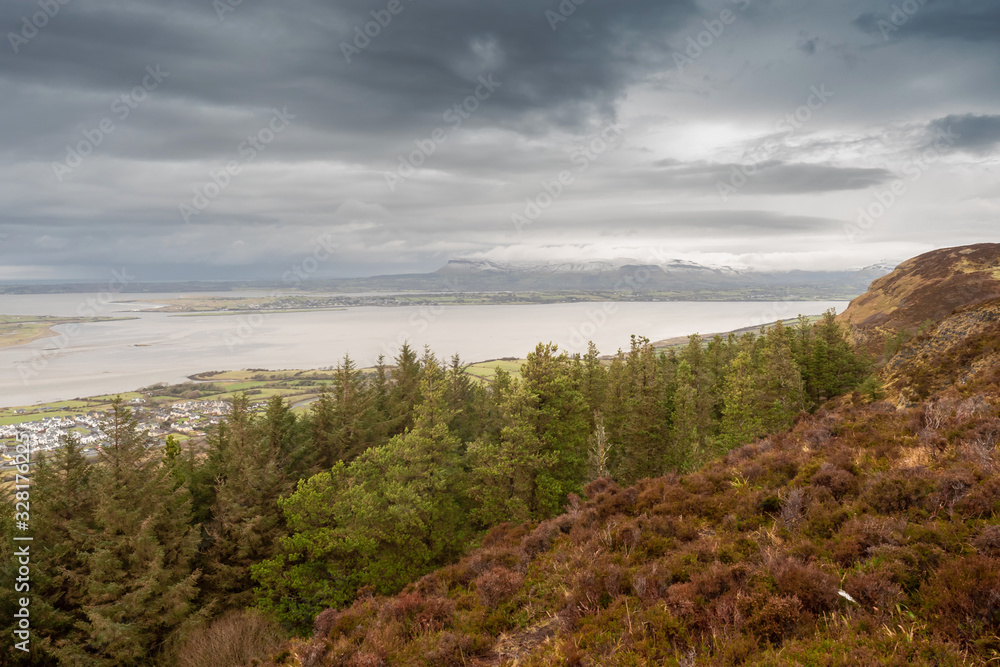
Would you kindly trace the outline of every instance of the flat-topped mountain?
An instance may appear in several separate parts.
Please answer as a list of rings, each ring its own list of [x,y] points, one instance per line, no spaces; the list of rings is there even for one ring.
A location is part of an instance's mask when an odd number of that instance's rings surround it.
[[[356,281],[369,287],[402,288],[404,277],[410,286],[418,286],[422,289],[447,289],[453,291],[496,291],[513,290],[558,291],[585,290],[629,292],[657,292],[673,294],[680,298],[705,298],[709,292],[729,294],[730,298],[846,298],[862,292],[871,281],[892,271],[893,265],[882,263],[863,268],[838,271],[762,271],[739,267],[705,265],[681,259],[653,261],[625,258],[563,262],[502,262],[484,259],[461,258],[451,260],[436,272],[403,276],[382,276]]]

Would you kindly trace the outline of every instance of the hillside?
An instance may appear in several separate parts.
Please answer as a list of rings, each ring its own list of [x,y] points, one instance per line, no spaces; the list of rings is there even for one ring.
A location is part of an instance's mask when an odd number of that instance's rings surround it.
[[[348,665],[946,665],[984,664],[1000,659],[1000,451],[1000,306],[992,274],[998,246],[985,245],[930,253],[905,263],[855,302],[847,319],[865,335],[876,336],[930,320],[932,324],[902,347],[881,372],[887,387],[841,397],[798,419],[790,429],[733,450],[691,474],[644,479],[625,489],[604,478],[586,487],[586,501],[572,496],[564,514],[540,523],[498,526],[464,559],[421,578],[398,595],[382,597],[363,590],[352,605],[318,615],[312,638],[293,641],[276,665]]]
[[[940,322],[957,308],[967,307],[1000,297],[1000,244],[983,244],[935,250],[904,262],[891,273],[874,281],[866,292],[854,300],[839,318],[853,327],[858,341],[874,352],[881,352],[885,342],[902,332],[913,334],[926,324]]]

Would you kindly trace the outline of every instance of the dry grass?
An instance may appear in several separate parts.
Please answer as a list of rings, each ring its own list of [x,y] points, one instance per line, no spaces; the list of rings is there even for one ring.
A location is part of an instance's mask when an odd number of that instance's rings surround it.
[[[179,648],[176,667],[246,667],[263,662],[277,653],[287,638],[277,624],[255,610],[243,610],[229,612],[208,626],[194,631]]]

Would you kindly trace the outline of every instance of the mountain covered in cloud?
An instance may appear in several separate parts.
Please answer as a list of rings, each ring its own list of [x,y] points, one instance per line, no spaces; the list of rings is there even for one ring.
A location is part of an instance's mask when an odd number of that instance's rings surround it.
[[[451,260],[435,273],[442,274],[462,274],[485,273],[510,274],[528,272],[539,272],[553,274],[579,273],[586,274],[598,274],[606,272],[615,272],[630,268],[653,267],[665,273],[682,274],[693,272],[711,272],[732,275],[743,273],[741,270],[726,266],[712,266],[679,259],[674,259],[661,263],[650,263],[631,258],[621,258],[608,260],[589,260],[540,263],[536,262],[499,262],[491,260],[473,259],[457,259]]]
[[[372,291],[417,292],[556,292],[573,301],[573,292],[588,292],[644,298],[675,300],[715,300],[848,299],[863,293],[873,281],[892,272],[896,265],[884,262],[863,268],[838,271],[766,271],[743,267],[708,265],[680,259],[652,262],[629,258],[542,262],[506,262],[476,258],[456,258],[433,272],[380,275],[362,278],[304,280],[299,283],[267,281],[210,282],[198,281],[180,283],[136,282],[125,285],[121,291],[127,293],[174,291],[196,292],[246,289],[301,290],[313,292],[335,292],[346,293]],[[52,283],[0,285],[0,293],[50,293],[99,291],[103,286],[90,283],[56,284]]]
[[[594,260],[542,262],[504,262],[486,259],[459,258],[451,260],[435,272],[422,274],[390,275],[351,281],[323,281],[323,287],[343,288],[350,284],[371,289],[413,289],[457,291],[592,291],[653,294],[668,298],[730,298],[734,299],[829,298],[851,297],[864,292],[872,281],[891,272],[895,266],[886,263],[840,271],[762,271],[741,267],[706,265],[679,259],[652,262],[626,258]]]

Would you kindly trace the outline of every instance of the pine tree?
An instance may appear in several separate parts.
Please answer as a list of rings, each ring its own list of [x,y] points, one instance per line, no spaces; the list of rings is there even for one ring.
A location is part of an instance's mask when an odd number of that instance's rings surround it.
[[[800,372],[793,360],[788,331],[779,323],[763,337],[746,337],[740,342],[741,350],[731,364],[725,386],[721,441],[725,449],[730,449],[791,425],[794,418],[805,406],[804,388]]]
[[[215,496],[210,520],[206,527],[208,541],[203,558],[204,566],[203,593],[213,612],[248,606],[252,597],[252,582],[249,568],[255,563],[272,555],[277,541],[285,532],[277,501],[288,485],[282,472],[281,459],[286,448],[285,433],[280,427],[289,423],[284,414],[284,401],[279,397],[270,404],[270,414],[258,419],[251,413],[247,396],[238,393],[232,400],[225,431],[231,437],[222,444],[218,459]]]
[[[31,510],[32,543],[31,620],[35,640],[32,644],[33,662],[38,665],[60,661],[72,665],[77,651],[73,640],[79,640],[75,627],[86,619],[83,612],[88,574],[88,554],[93,542],[94,500],[91,485],[92,470],[83,453],[83,448],[74,434],[62,439],[62,447],[37,457],[29,485]]]
[[[804,386],[800,372],[793,358],[788,331],[780,322],[768,331],[763,343],[763,364],[761,381],[758,386],[760,407],[762,412],[762,427],[765,432],[774,432],[791,425],[795,416],[805,408],[805,397]]]
[[[599,352],[595,344],[591,340],[588,344],[588,350],[582,359],[580,387],[588,408],[588,414],[596,416],[604,407],[608,383],[607,372],[600,358]],[[591,427],[596,429],[596,423],[592,422]]]
[[[390,411],[390,388],[389,373],[384,356],[380,354],[375,365],[369,388],[369,398],[367,402],[367,410],[364,420],[369,430],[369,438],[374,446],[382,446],[387,443],[392,427],[392,417]]]
[[[332,391],[334,404],[333,419],[333,431],[331,463],[342,460],[350,461],[374,443],[369,440],[370,433],[363,420],[367,410],[368,398],[365,388],[363,376],[349,356],[345,355],[344,359],[338,366],[334,376]]]
[[[525,391],[534,396],[537,403],[535,418],[535,431],[542,443],[542,456],[552,456],[553,463],[536,476],[533,513],[539,517],[548,517],[560,513],[568,493],[580,493],[586,473],[587,441],[590,433],[586,402],[571,371],[569,358],[552,344],[539,344],[534,352],[529,354],[522,370]]]
[[[392,385],[389,396],[389,412],[391,420],[390,436],[403,433],[412,426],[414,409],[418,399],[419,387],[421,374],[420,363],[415,351],[405,342],[395,360],[395,366],[391,373]]]
[[[701,446],[702,441],[698,408],[697,387],[690,364],[685,359],[678,363],[676,375],[675,412],[672,426],[673,430],[672,438],[671,467],[678,471],[691,470],[702,458]]]
[[[455,416],[450,426],[453,433],[462,441],[471,441],[478,436],[481,423],[476,408],[476,400],[477,388],[466,371],[467,367],[462,362],[459,355],[454,354],[447,372],[447,384],[446,399],[450,408],[454,412]]]
[[[313,462],[313,468],[317,470],[328,470],[337,462],[337,444],[338,440],[336,406],[335,401],[328,388],[325,384],[318,397],[310,406],[309,431],[309,438],[312,450],[309,455],[309,459]]]
[[[23,532],[15,529],[14,497],[4,490],[0,494],[0,581],[4,582],[0,589],[0,653],[3,657],[6,665],[36,665],[40,667],[46,667],[57,664],[50,652],[39,645],[44,638],[46,624],[44,617],[40,618],[37,607],[39,600],[37,594],[29,605],[28,629],[19,628],[20,619],[15,616],[21,609],[19,602],[25,591],[20,591],[15,588],[23,582],[17,582],[19,563],[15,552],[21,545],[14,541],[14,536],[24,536]],[[14,645],[25,640],[13,634],[17,629],[28,633],[28,652],[24,652]]]
[[[349,464],[340,461],[330,472],[321,473],[300,484],[296,492],[279,503],[293,534],[282,541],[279,554],[254,566],[253,575],[260,585],[257,594],[260,606],[301,627],[310,623],[314,614],[326,607],[346,605],[360,586],[370,585],[383,594],[393,593],[424,572],[459,555],[469,536],[461,443],[447,428],[453,416],[445,397],[447,382],[441,370],[432,359],[424,370],[419,392],[424,399],[416,406],[413,429],[392,439],[385,447],[371,448]]]
[[[633,336],[629,352],[625,359],[624,372],[620,379],[624,382],[624,410],[616,440],[616,454],[612,469],[614,478],[620,483],[630,485],[642,478],[661,475],[668,467],[668,451],[670,444],[670,409],[673,397],[667,379],[656,351],[646,338]]]
[[[268,399],[260,426],[263,430],[268,442],[268,450],[275,453],[278,459],[278,464],[284,476],[291,478],[300,478],[307,472],[309,449],[303,442],[299,420],[285,399],[278,394]]]
[[[523,522],[538,518],[535,511],[538,506],[535,496],[538,476],[556,463],[555,453],[543,451],[543,444],[535,428],[537,417],[537,398],[526,391],[519,382],[507,386],[503,394],[494,393],[497,401],[499,429],[495,433],[485,434],[468,446],[468,461],[471,469],[469,493],[477,504],[471,515],[480,527],[487,528],[504,521]]]
[[[185,487],[176,488],[169,468],[150,452],[151,438],[139,429],[137,419],[118,397],[101,425],[107,439],[100,451],[93,486],[95,531],[87,565],[89,571],[82,603],[86,619],[77,625],[81,634],[74,643],[78,651],[86,655],[86,665],[147,665],[158,654],[171,632],[190,619],[200,573],[192,568],[199,534],[189,526],[190,498]]]
[[[750,442],[763,433],[763,424],[760,408],[757,386],[759,371],[749,350],[741,350],[730,364],[725,384],[723,414],[720,432],[721,444],[725,451],[740,445]]]

